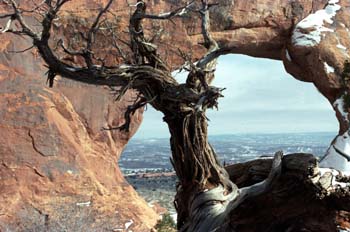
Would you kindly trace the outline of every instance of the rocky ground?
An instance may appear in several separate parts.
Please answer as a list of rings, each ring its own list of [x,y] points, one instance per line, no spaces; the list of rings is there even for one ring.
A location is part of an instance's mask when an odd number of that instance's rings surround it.
[[[174,198],[176,191],[176,184],[177,178],[174,172],[168,172],[166,173],[152,173],[138,174],[126,176],[126,180],[131,184],[138,193],[140,195],[146,200],[150,206],[158,205],[165,208],[171,215],[175,215],[176,212],[173,203]]]

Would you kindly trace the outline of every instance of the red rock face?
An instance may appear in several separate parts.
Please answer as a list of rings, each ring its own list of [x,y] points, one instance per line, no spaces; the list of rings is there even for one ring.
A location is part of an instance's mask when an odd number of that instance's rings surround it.
[[[45,88],[44,69],[42,61],[33,50],[22,54],[14,54],[7,51],[25,49],[30,45],[29,41],[7,35],[0,35],[0,163],[0,230],[20,231],[43,230],[93,231],[125,229],[125,223],[132,221],[131,230],[136,231],[146,231],[155,224],[157,216],[124,180],[117,164],[120,153],[141,122],[142,113],[138,112],[134,117],[130,133],[101,131],[102,127],[120,125],[123,121],[123,114],[128,103],[135,95],[130,91],[121,102],[114,102],[108,88],[85,85],[61,79],[56,81],[53,89]],[[343,83],[341,76],[345,60],[349,58],[349,1],[324,0],[320,1],[256,0],[252,1],[238,0],[222,0],[218,8],[213,8],[212,16],[213,20],[212,28],[214,36],[221,46],[230,47],[232,52],[254,56],[282,60],[288,72],[301,81],[312,82],[334,107],[340,126],[340,132],[334,143],[342,152],[347,153],[350,145],[348,137],[349,123],[347,107],[342,107],[341,97],[345,95],[349,86]],[[182,63],[181,57],[174,55],[178,48],[187,51],[192,50],[194,59],[198,58],[204,51],[198,44],[201,40],[199,22],[193,14],[182,19],[175,19],[174,23],[167,21],[146,22],[146,28],[166,28],[165,32],[161,34],[157,40],[160,44],[159,49],[163,56],[167,58],[174,70]],[[106,0],[76,0],[69,3],[63,10],[61,16],[63,23],[56,22],[55,28],[58,32],[67,31],[66,36],[73,35],[80,29],[70,26],[72,17],[78,18],[81,24],[87,23],[96,12],[88,9],[95,9],[106,3]],[[113,4],[112,11],[121,17],[118,23],[120,32],[127,29],[129,11],[125,1],[120,0]],[[183,1],[151,0],[147,1],[149,12],[163,12],[179,6]],[[350,171],[347,162],[331,149],[323,166],[333,166],[344,171]],[[100,53],[109,52],[101,37],[98,43]],[[310,13],[327,17],[308,24],[304,20],[313,22]],[[331,7],[326,15],[317,12],[326,7]],[[110,61],[120,62],[111,55]]]
[[[115,102],[108,88],[90,86],[61,79],[56,82],[56,88],[50,89],[45,86],[44,69],[41,59],[33,51],[22,54],[12,54],[7,51],[29,47],[29,41],[2,35],[0,59],[0,132],[0,231],[110,231],[118,229],[125,229],[125,223],[132,221],[130,228],[135,231],[148,231],[156,223],[158,216],[124,179],[117,164],[121,152],[127,142],[137,129],[142,119],[142,112],[137,112],[133,118],[130,133],[122,133],[118,131],[102,131],[101,127],[116,126],[123,122],[123,114],[129,101],[136,96],[130,91],[121,102]]]

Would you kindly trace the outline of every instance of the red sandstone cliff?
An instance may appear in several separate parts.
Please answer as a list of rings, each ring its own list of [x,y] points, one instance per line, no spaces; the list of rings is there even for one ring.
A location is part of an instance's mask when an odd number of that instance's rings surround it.
[[[8,52],[28,48],[29,42],[19,38],[1,34],[0,57],[0,208],[0,229],[41,230],[56,228],[74,231],[81,230],[92,231],[97,230],[125,229],[125,223],[132,219],[133,223],[131,229],[135,231],[146,231],[155,223],[157,216],[124,180],[117,165],[117,161],[124,146],[135,131],[141,121],[141,113],[137,113],[133,120],[132,131],[128,134],[117,132],[108,132],[99,130],[105,125],[118,126],[122,121],[122,113],[133,94],[129,93],[123,101],[116,103],[107,88],[85,85],[68,81],[58,80],[52,90],[45,87],[43,63],[34,51],[18,54]],[[344,0],[337,1],[285,0],[273,1],[269,0],[237,1],[222,0],[213,13],[213,25],[214,35],[222,46],[231,47],[231,53],[238,53],[261,57],[283,60],[287,71],[299,80],[312,82],[329,101],[333,105],[340,123],[340,133],[334,142],[344,152],[348,152],[349,139],[345,134],[349,129],[348,109],[342,109],[338,100],[349,87],[343,85],[341,77],[344,62],[349,56],[349,2]],[[198,21],[191,17],[175,20],[176,24],[169,22],[152,22],[152,28],[163,27],[167,30],[160,36],[159,41],[163,42],[160,49],[171,61],[174,68],[178,67],[181,58],[172,55],[171,51],[176,51],[179,47],[185,50],[193,49],[196,57],[201,51]],[[94,12],[85,9],[94,9],[107,1],[85,0],[70,2],[61,14],[64,24],[57,24],[57,31],[68,29],[74,31],[74,26],[67,24],[73,16],[87,24]],[[329,17],[328,22],[321,18],[321,27],[299,23],[328,6],[333,6],[337,9]],[[125,1],[116,1],[112,8],[116,14],[122,15],[118,25],[121,31],[127,27],[128,8]],[[150,12],[159,12],[176,7],[180,2],[152,0],[148,2]],[[350,166],[341,159],[336,162],[327,164],[348,172]],[[320,41],[308,36],[319,29]],[[328,155],[337,157],[331,149]],[[304,37],[304,44],[297,40]],[[102,52],[108,51],[101,46]]]
[[[58,80],[54,89],[46,87],[44,76],[45,72],[42,61],[33,51],[22,54],[13,54],[8,51],[24,48],[30,44],[22,39],[2,35],[0,49],[0,231],[110,231],[119,229],[124,230],[131,222],[130,231],[148,231],[156,222],[158,216],[124,179],[117,164],[120,155],[126,143],[135,132],[143,118],[141,112],[135,114],[130,133],[121,133],[117,131],[101,131],[102,127],[119,125],[123,119],[123,114],[129,101],[135,98],[134,94],[130,93],[120,102],[115,102],[108,88],[90,86],[65,80]]]

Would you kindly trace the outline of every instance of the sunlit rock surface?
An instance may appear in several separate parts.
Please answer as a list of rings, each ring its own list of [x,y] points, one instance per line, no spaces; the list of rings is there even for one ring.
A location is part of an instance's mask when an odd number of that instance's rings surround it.
[[[117,164],[119,156],[127,142],[137,129],[142,119],[142,112],[137,112],[133,118],[130,133],[115,131],[101,131],[102,127],[117,126],[123,122],[123,114],[129,102],[135,98],[135,93],[129,92],[120,103],[115,101],[108,87],[91,86],[61,79],[56,80],[54,88],[48,89],[45,82],[45,70],[42,61],[33,50],[22,54],[15,54],[8,52],[25,48],[31,43],[18,37],[1,35],[0,54],[0,231],[123,231],[127,229],[135,231],[149,231],[156,223],[158,216],[125,180]]]
[[[136,130],[141,121],[141,112],[136,113],[133,119],[132,130],[128,133],[101,131],[104,126],[116,126],[122,123],[123,113],[129,101],[134,95],[130,92],[120,103],[115,103],[108,88],[85,85],[59,79],[52,90],[45,87],[45,68],[35,49],[22,54],[14,54],[9,51],[25,49],[31,42],[7,35],[0,35],[0,148],[1,160],[0,169],[0,228],[16,230],[52,230],[86,231],[118,229],[130,229],[134,231],[147,231],[157,221],[157,216],[125,181],[116,162],[124,146]],[[213,34],[221,46],[231,47],[231,52],[254,56],[282,60],[287,71],[300,80],[314,83],[317,89],[327,98],[334,109],[340,125],[339,134],[334,141],[321,165],[325,167],[333,167],[345,172],[349,171],[349,164],[344,154],[348,156],[349,138],[348,104],[340,104],[342,97],[347,95],[349,84],[341,78],[345,60],[349,59],[350,37],[349,29],[350,3],[344,0],[289,1],[285,0],[272,1],[268,0],[247,1],[241,0],[220,0],[220,6],[212,9],[212,26]],[[192,51],[194,59],[198,58],[204,51],[198,43],[202,40],[200,33],[200,25],[196,15],[188,15],[184,18],[167,21],[147,23],[145,28],[155,28],[146,35],[150,35],[162,28],[167,29],[155,40],[160,43],[159,50],[168,60],[173,69],[178,68],[183,59],[173,54],[180,49],[186,52]],[[69,2],[60,15],[62,22],[55,23],[55,30],[60,32],[67,30],[66,36],[74,35],[80,28],[76,28],[72,22],[88,26],[97,8],[107,0],[76,0]],[[125,1],[117,0],[112,7],[112,11],[120,17],[117,24],[121,35],[127,29],[129,12],[133,10]],[[177,7],[186,1],[165,1],[153,0],[147,2],[149,12],[163,12]],[[102,39],[98,41],[99,53],[109,52]],[[110,54],[109,61],[121,62]],[[2,19],[1,25],[7,23]]]

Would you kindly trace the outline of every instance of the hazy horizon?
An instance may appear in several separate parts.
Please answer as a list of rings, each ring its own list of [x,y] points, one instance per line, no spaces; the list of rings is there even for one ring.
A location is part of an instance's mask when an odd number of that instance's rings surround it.
[[[242,136],[246,135],[248,136],[261,135],[265,135],[267,136],[272,135],[270,136],[279,135],[314,135],[334,135],[334,138],[337,134],[333,131],[316,131],[312,132],[281,132],[283,133],[275,132],[253,132],[243,133],[245,132],[237,133],[215,134],[210,134],[209,132],[209,138],[212,137],[231,136]],[[138,140],[151,139],[169,139],[169,136],[171,135],[166,134],[162,137],[149,137],[135,136],[132,138]]]
[[[213,85],[219,87],[225,87],[226,89],[223,93],[226,97],[219,99],[219,110],[208,110],[207,115],[209,119],[209,135],[238,134],[256,134],[301,133],[324,132],[337,134],[338,128],[338,123],[333,110],[326,98],[322,96],[312,84],[296,80],[285,71],[282,62],[266,59],[261,59],[240,55],[227,55],[219,59],[215,78]],[[134,138],[169,138],[169,133],[166,125],[162,119],[162,114],[156,111],[150,105],[144,115],[144,120]],[[185,79],[185,74],[177,74],[176,77],[182,83]]]

